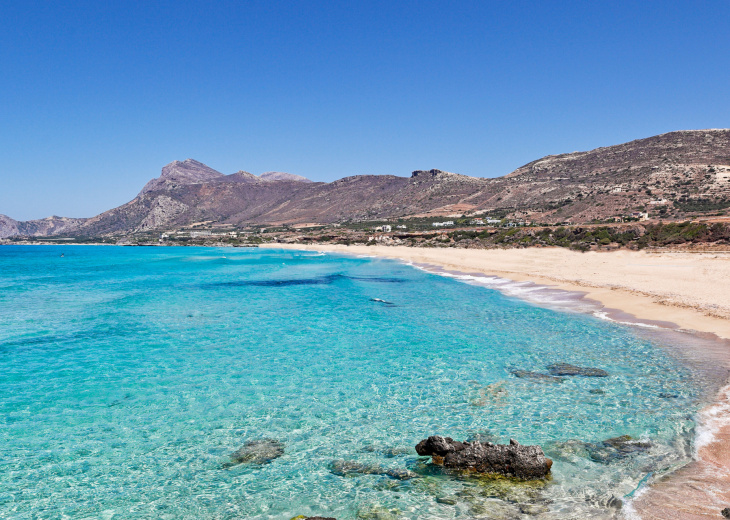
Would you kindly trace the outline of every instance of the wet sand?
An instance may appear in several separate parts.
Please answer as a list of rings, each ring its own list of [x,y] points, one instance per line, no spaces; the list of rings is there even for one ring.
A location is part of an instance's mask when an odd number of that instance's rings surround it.
[[[601,253],[581,253],[559,248],[538,248],[495,250],[469,250],[450,248],[417,248],[384,246],[296,245],[270,245],[275,247],[324,251],[399,259],[414,264],[422,264],[430,270],[453,273],[487,275],[526,283],[511,285],[523,291],[517,296],[540,303],[541,291],[557,289],[570,292],[564,298],[595,303],[594,315],[626,323],[690,332],[696,337],[717,339],[709,343],[688,340],[686,351],[681,353],[691,363],[708,365],[708,369],[727,373],[730,368],[730,252],[694,253],[620,251]],[[730,506],[730,385],[721,388],[714,402],[699,413],[694,461],[644,488],[625,508],[624,516],[631,519],[666,520],[721,518],[720,510]]]

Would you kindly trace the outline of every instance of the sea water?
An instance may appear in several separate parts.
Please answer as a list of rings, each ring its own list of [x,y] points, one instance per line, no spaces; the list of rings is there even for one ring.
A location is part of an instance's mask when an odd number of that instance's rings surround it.
[[[621,514],[615,507],[649,474],[661,474],[690,460],[695,415],[703,398],[702,381],[668,354],[661,342],[636,333],[634,329],[581,314],[560,312],[389,260],[292,251],[247,249],[14,246],[0,248],[0,517],[23,519],[289,519],[299,514],[349,519],[552,518],[612,518]],[[554,461],[551,479],[530,484],[448,473],[415,454],[415,443],[434,433],[455,438],[539,444]],[[545,373],[548,365],[561,362],[607,370],[609,377],[568,377],[561,383],[514,377],[514,369]],[[283,444],[284,454],[266,464],[233,464],[229,455],[250,440],[273,439]],[[402,481],[383,474],[337,473],[337,461],[357,462],[372,468],[409,470],[417,477]],[[626,452],[600,450],[602,440],[624,435],[640,440],[643,448]]]

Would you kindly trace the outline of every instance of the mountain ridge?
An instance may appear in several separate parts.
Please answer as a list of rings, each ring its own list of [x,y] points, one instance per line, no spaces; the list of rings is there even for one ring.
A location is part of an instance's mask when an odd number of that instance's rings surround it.
[[[587,151],[546,156],[521,166],[506,176],[494,178],[479,178],[435,169],[413,171],[410,177],[390,175],[356,175],[327,183],[311,181],[303,177],[279,172],[268,172],[258,177],[245,171],[225,175],[195,160],[175,161],[163,167],[160,177],[151,180],[132,201],[88,219],[63,219],[59,217],[23,222],[6,217],[0,218],[0,236],[75,234],[79,236],[97,236],[179,228],[199,222],[211,222],[236,227],[308,223],[331,224],[345,221],[402,218],[418,216],[455,216],[496,213],[525,221],[580,223],[650,211],[664,218],[676,218],[730,208],[730,129],[676,131]]]

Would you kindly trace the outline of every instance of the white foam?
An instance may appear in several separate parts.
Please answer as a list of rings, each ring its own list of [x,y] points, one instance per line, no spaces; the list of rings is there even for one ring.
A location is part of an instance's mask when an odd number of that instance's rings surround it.
[[[620,321],[610,317],[607,312],[603,311],[593,311],[592,315],[600,319],[624,325],[640,327],[654,329],[660,329],[661,327],[651,324],[639,322]]]
[[[715,433],[724,427],[730,426],[730,385],[727,385],[718,392],[718,396],[714,403],[698,412],[697,421],[696,433],[694,445],[694,458],[698,459],[698,451],[702,448],[716,441]]]
[[[539,285],[529,281],[516,281],[491,275],[485,275],[463,274],[431,269],[417,264],[407,263],[409,265],[425,272],[450,278],[474,285],[483,286],[497,290],[508,296],[514,297],[538,305],[571,312],[580,312],[585,313],[595,309],[595,305],[582,299],[582,295]]]

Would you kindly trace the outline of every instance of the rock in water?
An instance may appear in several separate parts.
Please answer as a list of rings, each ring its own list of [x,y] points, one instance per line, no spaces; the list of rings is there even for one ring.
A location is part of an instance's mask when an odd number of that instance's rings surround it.
[[[564,378],[546,374],[536,372],[521,370],[513,370],[511,374],[519,378],[529,379],[553,383],[562,383],[564,380]]]
[[[385,475],[397,480],[407,480],[418,477],[417,474],[405,469],[392,469],[384,468],[378,465],[372,464],[366,464],[353,461],[339,460],[331,462],[330,471],[334,474],[340,476],[349,476],[358,474],[381,475]]]
[[[232,462],[236,464],[256,464],[260,465],[268,463],[284,454],[284,445],[279,441],[272,439],[248,440],[241,448],[230,454]]]
[[[648,441],[637,440],[628,435],[618,436],[595,444],[587,444],[587,448],[591,459],[597,462],[608,463],[630,456],[636,453],[648,451],[653,445]]]
[[[459,442],[447,437],[432,436],[427,439],[422,440],[416,447],[417,454],[424,456],[432,456],[435,463],[443,463],[444,467],[460,470],[467,470],[482,473],[494,473],[526,479],[544,478],[549,474],[552,464],[552,460],[546,458],[541,447],[537,446],[523,446],[514,440],[510,440],[510,445],[500,445],[489,442]]]
[[[557,364],[552,364],[547,367],[550,373],[554,376],[572,376],[595,377],[607,377],[609,374],[605,370],[594,368],[581,367],[565,363],[555,363]]]

